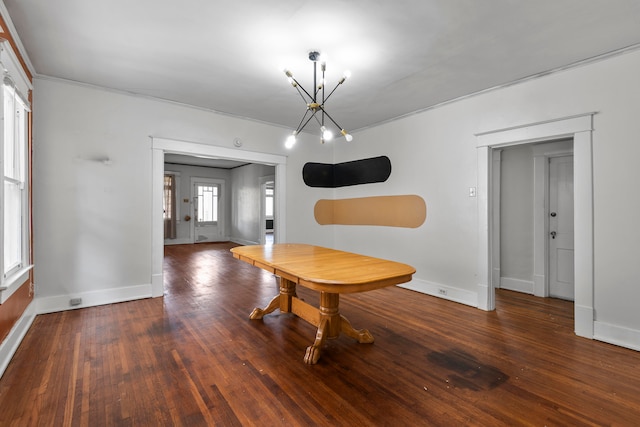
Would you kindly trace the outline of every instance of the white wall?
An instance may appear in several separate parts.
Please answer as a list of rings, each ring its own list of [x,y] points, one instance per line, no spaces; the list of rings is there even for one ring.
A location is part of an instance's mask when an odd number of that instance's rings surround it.
[[[302,135],[295,151],[286,152],[282,144],[290,130],[180,105],[44,78],[36,78],[34,84],[34,169],[33,173],[35,282],[38,310],[44,312],[69,308],[69,298],[81,297],[85,306],[151,296],[151,199],[152,153],[150,136],[161,137],[232,148],[234,137],[242,140],[244,150],[288,156],[286,185],[287,208],[292,214],[287,224],[288,240],[331,245],[333,240],[313,219],[313,203],[304,195],[306,191],[301,175],[302,165],[307,161],[331,161],[332,147],[322,146],[313,138]]]
[[[274,175],[275,171],[273,166],[255,164],[251,164],[236,168],[231,171],[231,198],[232,202],[231,225],[231,235],[233,241],[245,244],[259,244],[261,239],[260,232],[261,229],[260,222],[261,197],[260,178]]]
[[[501,153],[500,217],[501,221],[500,236],[500,263],[502,282],[502,287],[533,293],[533,242],[534,234],[533,201],[534,179],[532,146],[528,145],[506,148]]]
[[[582,114],[595,111],[593,141],[595,257],[594,261],[596,334],[599,338],[640,349],[640,311],[636,308],[640,297],[638,262],[640,258],[640,201],[636,189],[640,177],[638,136],[640,132],[640,85],[637,77],[640,73],[640,50],[465,99],[356,133],[350,145],[336,145],[336,162],[387,154],[392,163],[392,173],[388,182],[335,190],[336,198],[359,196],[414,193],[423,197],[427,205],[427,221],[419,229],[400,229],[335,226],[336,247],[404,261],[417,267],[416,277],[430,291],[443,284],[462,294],[466,303],[473,303],[479,281],[477,268],[478,236],[477,198],[469,197],[469,187],[475,187],[478,172],[475,134]]]

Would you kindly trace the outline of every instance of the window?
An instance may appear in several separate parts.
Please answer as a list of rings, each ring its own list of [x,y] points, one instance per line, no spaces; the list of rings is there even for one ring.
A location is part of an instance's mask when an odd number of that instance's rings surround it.
[[[176,239],[176,176],[173,174],[164,174],[164,181],[163,204],[164,234],[165,239]]]
[[[28,264],[29,233],[28,182],[27,152],[28,142],[28,118],[29,110],[26,103],[22,99],[9,79],[5,79],[2,91],[2,121],[3,125],[1,159],[3,174],[3,185],[0,191],[0,198],[3,208],[0,214],[2,221],[2,232],[1,237],[3,249],[2,264],[2,281],[21,269]]]
[[[199,225],[208,224],[214,225],[218,220],[218,209],[219,187],[220,186],[216,185],[197,183],[196,185],[197,195],[197,218],[196,220]]]
[[[170,220],[175,217],[174,211],[175,207],[175,176],[170,174],[165,174],[164,177],[163,209],[163,218],[166,220]]]
[[[266,218],[271,219],[273,219],[274,215],[274,189],[272,188],[266,188],[265,191],[265,212]]]

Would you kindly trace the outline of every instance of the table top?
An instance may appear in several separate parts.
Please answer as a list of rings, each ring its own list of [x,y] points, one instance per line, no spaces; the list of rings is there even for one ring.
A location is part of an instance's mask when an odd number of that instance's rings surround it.
[[[275,244],[267,245],[240,246],[231,249],[234,257],[266,270],[304,286],[315,290],[334,293],[349,293],[367,291],[410,281],[415,269],[409,265],[382,259],[317,246],[302,244]]]

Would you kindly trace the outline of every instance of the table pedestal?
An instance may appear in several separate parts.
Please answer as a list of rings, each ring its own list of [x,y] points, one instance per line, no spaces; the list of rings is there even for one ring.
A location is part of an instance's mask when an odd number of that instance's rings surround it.
[[[259,319],[279,308],[282,313],[292,313],[318,328],[314,343],[306,349],[304,360],[306,364],[315,364],[319,359],[322,346],[326,339],[336,338],[342,333],[355,339],[360,343],[373,343],[374,339],[367,329],[358,330],[354,329],[349,321],[339,313],[339,293],[320,292],[320,307],[317,308],[299,299],[296,294],[296,283],[280,276],[280,293],[273,298],[265,308],[255,308],[250,315],[250,319]]]

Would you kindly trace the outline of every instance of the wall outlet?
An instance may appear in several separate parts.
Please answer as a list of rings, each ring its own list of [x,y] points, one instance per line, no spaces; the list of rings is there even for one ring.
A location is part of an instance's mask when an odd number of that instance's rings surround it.
[[[445,289],[439,288],[438,291],[439,294],[442,295],[447,295],[447,290]]]
[[[73,306],[81,305],[82,303],[82,299],[80,298],[74,298],[70,299],[70,305]]]

